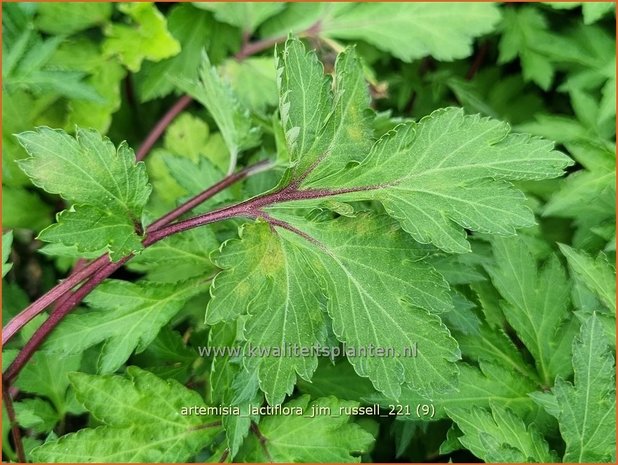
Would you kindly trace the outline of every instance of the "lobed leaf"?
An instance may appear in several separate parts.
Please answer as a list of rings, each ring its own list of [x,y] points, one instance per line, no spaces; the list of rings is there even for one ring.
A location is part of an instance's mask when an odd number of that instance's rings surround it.
[[[47,442],[32,451],[34,461],[47,462],[185,462],[211,442],[220,429],[220,423],[211,416],[181,415],[182,407],[200,407],[205,405],[200,395],[175,381],[165,381],[148,372],[135,367],[128,367],[127,372],[128,377],[114,376],[100,376],[77,373],[71,374],[71,381],[79,399],[93,416],[104,425],[94,428],[86,428]]]

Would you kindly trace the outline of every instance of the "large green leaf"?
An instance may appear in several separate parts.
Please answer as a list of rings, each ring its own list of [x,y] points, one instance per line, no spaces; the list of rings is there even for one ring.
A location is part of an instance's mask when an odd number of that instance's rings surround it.
[[[401,232],[395,223],[387,218],[364,214],[354,218],[340,218],[335,221],[314,223],[290,216],[284,218],[303,232],[296,234],[285,228],[274,229],[263,223],[245,226],[241,240],[227,245],[217,263],[225,270],[215,280],[207,314],[207,323],[236,318],[244,312],[252,315],[244,329],[249,345],[266,350],[289,347],[308,349],[318,344],[323,346],[326,328],[321,308],[326,296],[328,300],[328,312],[333,321],[333,330],[340,341],[357,351],[346,353],[359,374],[370,378],[376,388],[395,398],[399,396],[401,384],[408,383],[415,389],[427,392],[450,387],[450,379],[457,374],[453,363],[459,355],[456,344],[438,317],[429,313],[449,310],[451,305],[445,282],[431,267],[417,260],[428,252]],[[259,365],[260,385],[271,403],[280,403],[294,385],[295,373],[308,380],[317,366],[317,351],[305,355],[262,357],[248,366]],[[371,347],[394,351],[395,357],[371,355]],[[419,345],[418,356],[405,357],[405,350],[414,347]]]
[[[573,384],[559,377],[552,391],[554,407],[546,410],[558,419],[561,434],[566,443],[566,449],[563,462],[614,462],[616,451],[615,431],[616,425],[615,361],[611,349],[604,336],[604,330],[597,316],[593,314],[583,324],[579,335],[573,343],[573,365],[575,376]]]
[[[103,426],[84,429],[47,442],[32,452],[33,460],[43,462],[185,462],[209,444],[221,429],[220,422],[212,416],[183,415],[181,409],[191,407],[197,408],[206,407],[200,395],[175,381],[163,381],[152,374],[136,367],[129,367],[127,371],[128,377],[114,376],[98,376],[76,373],[71,374],[71,382],[77,393],[77,397]]]
[[[520,418],[505,408],[492,404],[489,411],[485,409],[477,407],[470,409],[447,409],[448,414],[457,424],[464,434],[458,440],[476,456],[487,462],[532,462],[547,463],[556,462],[557,458],[554,452],[550,450],[548,444],[533,424],[527,426]]]
[[[304,395],[285,404],[289,409],[300,409],[304,414],[278,415],[264,417],[259,424],[259,430],[265,441],[262,445],[261,438],[250,436],[243,445],[238,456],[240,461],[257,463],[274,462],[301,463],[314,462],[359,462],[361,454],[367,452],[374,442],[373,436],[358,425],[351,422],[349,410],[359,405],[355,402],[339,400],[333,397],[322,398],[311,402],[309,396]],[[311,412],[321,412],[316,415]]]
[[[205,290],[203,278],[171,283],[153,283],[149,282],[131,283],[126,281],[108,280],[98,286],[86,299],[91,311],[72,314],[66,317],[43,346],[46,350],[63,354],[72,354],[79,353],[100,342],[105,341],[98,362],[98,369],[104,373],[113,372],[127,360],[134,350],[141,352],[153,341],[161,328],[181,309],[188,299]]]
[[[441,60],[450,60],[467,57],[472,51],[471,43],[474,38],[493,31],[501,16],[495,5],[484,3],[461,4],[451,3],[385,3],[381,4],[337,3],[323,3],[317,4],[292,4],[281,14],[266,23],[261,34],[269,36],[280,36],[292,32],[299,33],[313,26],[317,31],[317,35],[332,38],[365,41],[405,61],[409,61],[429,55]]]
[[[537,368],[542,381],[547,386],[551,385],[556,375],[566,375],[570,374],[569,361],[571,356],[569,344],[573,337],[575,328],[565,324],[569,316],[570,300],[570,283],[567,278],[566,273],[554,255],[540,269],[522,238],[509,238],[507,239],[494,239],[492,242],[496,265],[487,267],[494,284],[505,300],[503,308],[506,319],[515,330],[518,336],[535,358]],[[561,343],[566,340],[566,344]]]
[[[57,193],[77,206],[64,212],[58,216],[58,222],[41,232],[41,239],[70,246],[75,244],[80,251],[92,251],[107,247],[113,260],[141,248],[139,228],[142,209],[148,199],[151,189],[147,179],[143,163],[136,163],[133,151],[123,142],[116,149],[110,140],[102,137],[95,131],[78,128],[74,139],[63,131],[42,127],[34,131],[24,132],[18,135],[19,141],[31,156],[18,163],[35,185],[51,193]]]

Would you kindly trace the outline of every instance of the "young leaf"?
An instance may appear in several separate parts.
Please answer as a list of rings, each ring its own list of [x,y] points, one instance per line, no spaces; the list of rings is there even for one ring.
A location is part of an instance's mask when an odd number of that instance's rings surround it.
[[[230,172],[235,168],[238,155],[241,151],[258,145],[260,141],[260,131],[259,127],[254,127],[248,110],[239,102],[232,92],[228,83],[223,81],[216,69],[211,64],[207,54],[203,52],[199,83],[195,84],[187,81],[178,81],[178,85],[186,92],[195,98],[207,108],[215,121],[226,143],[231,155],[230,165]]]
[[[107,37],[103,44],[103,53],[107,56],[118,56],[121,62],[131,71],[135,72],[139,71],[143,60],[158,61],[178,54],[181,49],[179,42],[170,34],[167,28],[166,20],[153,3],[124,3],[119,5],[119,10],[132,19],[136,24],[131,26],[117,23],[111,23],[103,30]]]
[[[612,313],[616,314],[616,273],[602,253],[598,255],[596,259],[593,259],[584,252],[580,252],[564,244],[560,244],[560,249],[567,259],[572,273],[577,279],[581,280],[586,287],[593,292]]]
[[[18,135],[19,140],[31,157],[19,162],[20,167],[31,179],[34,184],[51,193],[58,194],[77,205],[74,209],[66,210],[57,218],[59,222],[41,232],[41,238],[66,245],[76,245],[80,251],[92,251],[107,247],[111,256],[115,260],[141,248],[140,235],[136,230],[136,224],[140,225],[142,209],[148,199],[151,188],[148,182],[143,163],[135,163],[134,153],[123,141],[116,150],[109,139],[103,138],[95,131],[77,128],[75,139],[62,131],[43,127],[33,131],[24,132]]]
[[[128,378],[119,376],[98,376],[76,373],[71,374],[71,382],[77,393],[77,397],[103,426],[84,429],[47,442],[32,451],[33,460],[40,462],[185,462],[210,443],[220,430],[220,422],[211,416],[181,415],[182,407],[206,407],[198,393],[190,390],[173,380],[163,381],[152,374],[136,367],[128,367],[127,372]]]
[[[98,362],[98,370],[103,373],[114,372],[127,360],[134,350],[141,352],[153,341],[161,328],[181,309],[188,299],[204,291],[203,285],[204,281],[200,278],[177,283],[152,283],[148,282],[132,283],[126,281],[108,280],[95,289],[85,300],[92,309],[87,312],[71,314],[66,317],[43,346],[47,350],[64,354],[79,353],[101,341],[105,341]]]
[[[564,270],[555,256],[551,257],[540,270],[522,238],[496,239],[492,241],[496,264],[487,268],[494,284],[505,300],[504,311],[507,320],[514,329],[519,337],[534,357],[541,379],[545,385],[551,385],[556,375],[569,375],[569,367],[570,351],[568,343],[574,335],[572,326],[568,332],[563,324],[568,317],[570,304],[570,285]],[[568,344],[560,344],[565,338]]]
[[[10,231],[2,235],[2,278],[9,272],[12,267],[12,263],[9,263],[8,260],[10,255],[13,238],[13,233],[14,232]]]
[[[575,376],[573,385],[559,377],[553,389],[555,407],[546,410],[558,419],[561,434],[567,445],[563,462],[614,462],[616,450],[615,434],[616,428],[615,361],[598,318],[594,314],[583,323],[579,336],[573,342],[573,365]]]
[[[490,412],[482,408],[474,407],[470,409],[447,409],[447,413],[457,424],[464,434],[459,441],[476,456],[487,462],[532,462],[547,463],[556,462],[557,458],[554,452],[550,450],[548,444],[533,424],[526,426],[521,419],[510,411],[495,404],[490,404]]]
[[[373,436],[358,425],[351,422],[349,414],[345,411],[359,405],[355,402],[339,400],[333,397],[322,398],[311,402],[309,396],[304,395],[285,404],[285,407],[302,409],[304,415],[279,415],[264,417],[259,424],[259,430],[265,441],[261,445],[261,439],[253,435],[248,437],[241,449],[238,457],[239,461],[256,463],[273,462],[303,463],[310,462],[360,462],[359,456],[370,449],[374,441]],[[320,408],[325,410],[311,418],[312,412]]]

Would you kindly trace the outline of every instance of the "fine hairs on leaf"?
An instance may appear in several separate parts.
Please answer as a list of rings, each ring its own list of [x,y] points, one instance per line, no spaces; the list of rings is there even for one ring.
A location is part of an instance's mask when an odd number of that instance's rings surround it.
[[[433,462],[541,463],[615,462],[615,69],[614,7],[600,4],[282,3],[188,3],[178,4],[7,4],[3,6],[3,379],[3,461],[56,463]]]

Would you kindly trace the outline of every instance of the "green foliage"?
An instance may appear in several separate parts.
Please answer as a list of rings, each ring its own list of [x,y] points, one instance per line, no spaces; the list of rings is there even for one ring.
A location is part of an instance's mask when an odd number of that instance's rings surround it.
[[[133,25],[111,24],[104,29],[107,38],[103,44],[103,53],[110,56],[117,55],[122,63],[131,71],[135,72],[139,71],[143,60],[158,61],[175,55],[180,52],[180,45],[167,29],[166,19],[152,3],[127,3],[119,6],[119,10],[132,19]]]
[[[3,410],[3,425],[14,423],[21,433],[25,458],[6,427],[3,431],[3,461],[56,462],[615,462],[615,367],[616,325],[615,6],[610,3],[293,3],[12,3],[3,4],[3,371],[15,411]],[[102,256],[79,284],[69,273]],[[79,303],[69,294],[88,282],[88,293]],[[55,287],[69,278],[72,290]]]
[[[548,409],[545,402],[543,405],[549,413],[558,419],[562,436],[566,443],[566,450],[563,458],[564,462],[613,462],[615,458],[616,443],[615,438],[616,399],[615,394],[615,362],[613,354],[602,335],[603,330],[596,315],[592,315],[583,324],[579,335],[573,343],[573,367],[575,375],[573,384],[561,378],[557,379],[552,391],[556,408]]]
[[[115,260],[141,248],[140,233],[135,229],[141,224],[141,211],[147,200],[151,190],[143,164],[135,164],[133,151],[124,143],[115,148],[109,139],[103,138],[96,132],[77,128],[76,137],[72,137],[61,131],[43,127],[35,131],[25,132],[19,135],[19,140],[31,157],[20,162],[20,166],[34,184],[51,193],[57,194],[74,203],[72,207],[58,215],[58,222],[41,232],[40,239],[50,242],[58,242],[68,246],[76,246],[79,251],[90,251],[109,250],[111,258]]]
[[[345,412],[359,404],[349,401],[342,401],[333,397],[310,400],[309,396],[302,396],[285,404],[289,408],[301,408],[305,415],[277,416],[265,418],[260,424],[260,431],[266,442],[267,448],[260,447],[260,438],[252,437],[244,444],[238,457],[245,462],[290,462],[294,463],[321,462],[359,462],[359,455],[368,451],[374,441],[373,436],[358,425],[350,422],[350,415]],[[312,412],[320,408],[327,409],[331,414],[322,413],[310,419]]]
[[[127,372],[128,377],[116,376],[97,376],[75,373],[70,377],[77,396],[91,414],[101,422],[102,426],[95,428],[88,428],[47,443],[31,452],[34,459],[43,462],[64,462],[68,460],[79,462],[182,462],[197,452],[215,436],[220,428],[220,423],[213,417],[195,417],[181,414],[182,406],[204,406],[199,395],[174,381],[164,381],[151,374],[136,367],[128,367]]]

